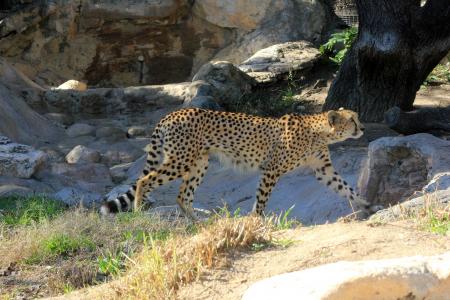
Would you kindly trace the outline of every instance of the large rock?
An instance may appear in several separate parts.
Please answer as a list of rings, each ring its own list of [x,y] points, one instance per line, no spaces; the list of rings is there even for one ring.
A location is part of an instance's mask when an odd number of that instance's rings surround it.
[[[227,60],[237,64],[240,63],[261,49],[277,44],[294,41],[306,40],[315,44],[320,43],[322,35],[327,27],[327,10],[321,1],[313,0],[282,0],[278,1],[271,1],[270,7],[262,21],[257,28],[244,34],[240,34],[237,39],[221,50],[213,59]],[[269,1],[263,1],[263,6]]]
[[[105,126],[97,129],[95,134],[98,139],[103,139],[109,142],[116,142],[125,138],[126,138],[126,134],[125,131],[118,127],[114,126]]]
[[[338,262],[296,272],[288,273],[272,277],[253,284],[245,293],[242,298],[243,300],[296,299],[398,299],[447,299],[450,292],[450,252],[441,255],[433,256],[419,256],[381,260],[350,262]]]
[[[94,163],[66,164],[68,163],[53,163],[47,168],[36,174],[37,179],[50,184],[54,190],[62,190],[66,188],[72,188],[80,191],[78,193],[104,193],[115,185],[112,182],[108,167],[102,164]]]
[[[95,127],[92,126],[88,124],[81,123],[77,123],[72,125],[67,129],[66,134],[71,138],[82,136],[87,136],[94,135],[95,131]]]
[[[193,13],[201,18],[205,19],[207,21],[220,27],[231,28],[239,28],[245,30],[253,30],[258,27],[268,11],[272,10],[273,0],[196,0],[193,9]]]
[[[39,168],[45,161],[46,157],[45,153],[26,145],[14,143],[4,136],[0,136],[0,176],[9,176],[23,178],[30,178]]]
[[[252,87],[256,82],[245,73],[240,70],[230,62],[222,61],[215,62],[210,62],[201,67],[197,74],[193,77],[193,81],[203,81],[208,83],[212,88],[210,95],[198,95],[201,96],[212,96],[218,101],[219,105],[223,105],[226,107],[227,104],[233,103],[239,100],[243,94],[250,92]]]
[[[85,207],[91,207],[97,203],[102,201],[102,194],[83,190],[79,188],[66,187],[51,195],[52,198],[60,201],[70,206],[81,205]]]
[[[305,71],[311,68],[314,64],[321,56],[319,50],[310,43],[303,41],[297,42],[290,42],[274,45],[258,51],[248,59],[243,62],[239,66],[240,69],[248,74],[259,82],[270,82],[275,81],[281,77],[291,72]]]
[[[63,129],[56,126],[51,122],[31,109],[24,100],[32,102],[39,102],[39,95],[42,91],[42,88],[38,86],[0,57],[0,134],[5,135],[18,142],[32,145],[44,142],[52,142],[61,139],[64,135]]]
[[[421,191],[443,173],[450,171],[450,141],[443,140],[435,137],[429,134],[417,134],[415,135],[400,137],[387,137],[379,139],[370,143],[368,154],[368,160],[359,180],[359,184],[362,195],[366,199],[372,204],[376,205],[380,204],[386,207],[397,204],[411,196],[417,191]],[[445,186],[435,185],[436,189],[445,189]]]
[[[4,197],[15,196],[22,196],[22,197],[31,195],[35,192],[34,191],[26,187],[16,185],[12,184],[9,184],[5,185],[1,185],[0,188],[0,198]]]
[[[80,163],[96,163],[100,161],[101,157],[100,153],[97,151],[86,147],[81,145],[79,145],[75,147],[67,154],[66,159],[66,160],[69,164]]]

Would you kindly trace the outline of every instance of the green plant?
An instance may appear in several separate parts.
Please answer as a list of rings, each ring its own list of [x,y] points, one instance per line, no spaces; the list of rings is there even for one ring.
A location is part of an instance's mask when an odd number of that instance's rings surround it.
[[[121,271],[124,267],[124,257],[123,253],[121,254],[114,255],[110,253],[97,259],[97,263],[99,272],[105,275],[110,275],[117,276]]]
[[[64,234],[58,234],[44,241],[44,251],[54,256],[59,255],[61,256],[68,255],[77,251],[84,248],[89,251],[91,251],[95,248],[95,244],[91,240],[86,237],[80,236],[72,237],[68,235]]]
[[[428,230],[434,233],[445,235],[450,234],[450,214],[446,213],[439,215],[433,212],[430,212],[428,216],[427,225]]]
[[[253,243],[251,246],[251,250],[256,252],[266,249],[269,245],[268,243]]]
[[[319,50],[323,55],[327,55],[330,59],[330,60],[339,65],[341,64],[347,52],[351,47],[357,36],[358,32],[358,27],[351,27],[345,30],[332,34],[330,39],[324,44],[320,46]]]
[[[443,64],[438,64],[429,75],[428,75],[423,84],[424,85],[426,86],[434,84],[439,84],[450,83],[450,64],[445,65]]]
[[[37,264],[50,259],[57,257],[67,257],[81,250],[85,250],[90,252],[94,250],[96,246],[95,243],[88,238],[83,236],[75,236],[73,237],[63,233],[59,233],[41,241],[39,246],[29,257],[25,259],[25,263],[30,264]]]
[[[62,288],[63,293],[66,294],[73,292],[75,289],[75,287],[69,283],[65,283]]]
[[[293,244],[298,242],[292,239],[287,238],[283,238],[281,239],[274,239],[272,242],[273,245],[278,246],[284,248],[286,248],[293,245]]]
[[[29,225],[33,223],[39,223],[50,220],[65,210],[65,206],[60,202],[49,198],[45,196],[37,196],[25,197],[12,197],[0,198],[0,208],[2,211],[2,217],[0,217],[0,223],[3,223],[7,225]]]
[[[301,224],[299,221],[293,218],[289,218],[289,216],[295,206],[295,204],[288,209],[284,212],[280,213],[280,214],[273,217],[273,222],[275,226],[276,229],[279,230],[290,229]]]
[[[227,205],[223,205],[225,206],[218,208],[217,212],[216,210],[216,215],[220,217],[231,218],[237,218],[242,217],[241,212],[241,208],[237,207],[239,208],[235,209],[233,213],[231,213]]]

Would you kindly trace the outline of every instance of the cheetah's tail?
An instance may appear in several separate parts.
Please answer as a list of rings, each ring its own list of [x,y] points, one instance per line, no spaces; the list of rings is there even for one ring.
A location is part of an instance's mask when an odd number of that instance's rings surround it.
[[[141,177],[146,175],[155,170],[155,169],[159,164],[162,157],[163,135],[161,128],[158,125],[153,132],[149,146],[149,150],[147,156],[146,163],[142,173]],[[108,200],[101,206],[100,211],[101,214],[104,215],[114,214],[123,211],[129,211],[133,208],[133,204],[135,197],[136,186],[134,183],[127,192],[121,195],[114,199]]]

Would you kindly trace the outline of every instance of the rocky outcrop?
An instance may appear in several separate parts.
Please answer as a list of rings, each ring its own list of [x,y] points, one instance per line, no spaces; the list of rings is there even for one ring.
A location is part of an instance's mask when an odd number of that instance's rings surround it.
[[[87,116],[98,117],[111,117],[111,115],[141,114],[161,108],[197,107],[218,110],[237,101],[246,93],[250,92],[256,81],[230,62],[223,61],[205,63],[193,77],[193,81],[175,84],[121,88],[106,88],[90,89],[86,91],[64,90],[50,90],[43,93],[40,103],[30,103],[36,109],[43,112],[48,111],[58,114],[63,113],[78,117]],[[78,131],[74,128],[79,128],[82,124],[73,124],[66,133],[73,137]]]
[[[44,142],[52,142],[59,139],[64,136],[63,130],[48,120],[31,109],[26,102],[34,103],[40,99],[39,94],[43,89],[34,83],[4,60],[0,58],[0,134],[7,136],[17,142],[35,145]]]
[[[348,262],[344,261],[320,266],[306,270],[279,275],[255,283],[247,290],[242,298],[243,300],[288,299],[355,299],[413,299],[447,299],[450,289],[450,252],[441,255],[433,256],[419,256],[391,259],[367,261]]]
[[[369,222],[380,223],[392,222],[406,217],[424,214],[426,209],[432,208],[438,210],[450,207],[450,172],[445,175],[447,178],[447,189],[434,191],[436,192],[426,193],[423,195],[387,208],[378,211],[370,217]]]
[[[238,64],[260,49],[276,44],[290,41],[307,40],[316,43],[320,41],[327,24],[327,10],[320,0],[239,0],[235,1],[223,0],[173,0],[161,1],[85,0],[81,1],[36,1],[18,10],[11,11],[2,21],[0,27],[0,55],[8,58],[23,72],[41,85],[57,86],[71,78],[86,81],[89,86],[104,87],[175,83],[189,80],[203,64],[211,60],[226,60]]]
[[[417,191],[430,191],[429,184],[436,182],[442,173],[447,173],[450,169],[450,142],[435,137],[429,134],[417,134],[415,135],[400,137],[388,137],[382,138],[370,143],[368,153],[368,160],[359,181],[360,191],[364,198],[374,205],[382,205],[386,207],[394,205],[407,199]],[[433,185],[437,189],[445,189],[445,186]]]
[[[39,168],[45,161],[46,157],[44,152],[36,150],[29,146],[11,142],[8,138],[0,135],[0,176],[6,176],[22,178],[30,178]]]
[[[271,46],[258,51],[249,58],[240,64],[239,68],[250,76],[254,78],[259,82],[272,82],[286,75],[290,72],[306,71],[311,68],[321,55],[318,49],[316,48],[310,43],[303,41],[297,42],[290,42]]]
[[[71,90],[51,90],[47,91],[43,94],[41,102],[32,107],[40,111],[47,111],[78,115],[101,117],[120,114],[135,113],[139,113],[164,107],[180,105],[186,100],[191,98],[189,88],[190,83],[182,83],[157,86],[148,86],[121,88],[108,88],[90,89],[83,92]]]
[[[260,24],[254,29],[249,32],[239,34],[237,39],[233,40],[231,44],[220,51],[215,58],[227,60],[237,64],[241,62],[249,57],[259,50],[273,45],[291,41],[306,40],[315,43],[319,43],[327,25],[327,10],[321,1],[313,0],[292,0],[270,1],[265,0],[263,1],[250,1],[266,13]],[[203,2],[210,3],[224,2],[211,0]],[[224,13],[230,18],[234,15]],[[235,2],[249,2],[243,0]],[[223,1],[227,3],[236,1]],[[266,6],[268,9],[264,10]]]
[[[211,96],[217,101],[219,105],[223,105],[225,106],[239,100],[243,94],[250,92],[252,87],[256,83],[254,80],[231,63],[226,61],[209,62],[202,66],[198,72],[193,78],[193,85],[200,81],[203,81],[209,84],[211,88],[208,95],[208,93],[201,90],[203,86],[198,87],[200,91],[196,93],[196,96]]]

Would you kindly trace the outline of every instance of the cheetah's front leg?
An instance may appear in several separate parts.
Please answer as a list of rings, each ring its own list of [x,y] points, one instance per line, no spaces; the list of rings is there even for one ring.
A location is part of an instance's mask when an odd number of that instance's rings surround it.
[[[266,171],[261,174],[260,178],[259,185],[256,192],[256,200],[253,207],[252,213],[256,213],[258,215],[262,215],[266,206],[266,204],[270,196],[272,191],[280,176],[279,172],[274,172]]]
[[[317,162],[314,166],[314,170],[317,180],[336,192],[342,197],[348,199],[353,211],[360,209],[366,214],[370,206],[368,202],[360,197],[354,190],[335,170],[328,155],[326,157]]]

